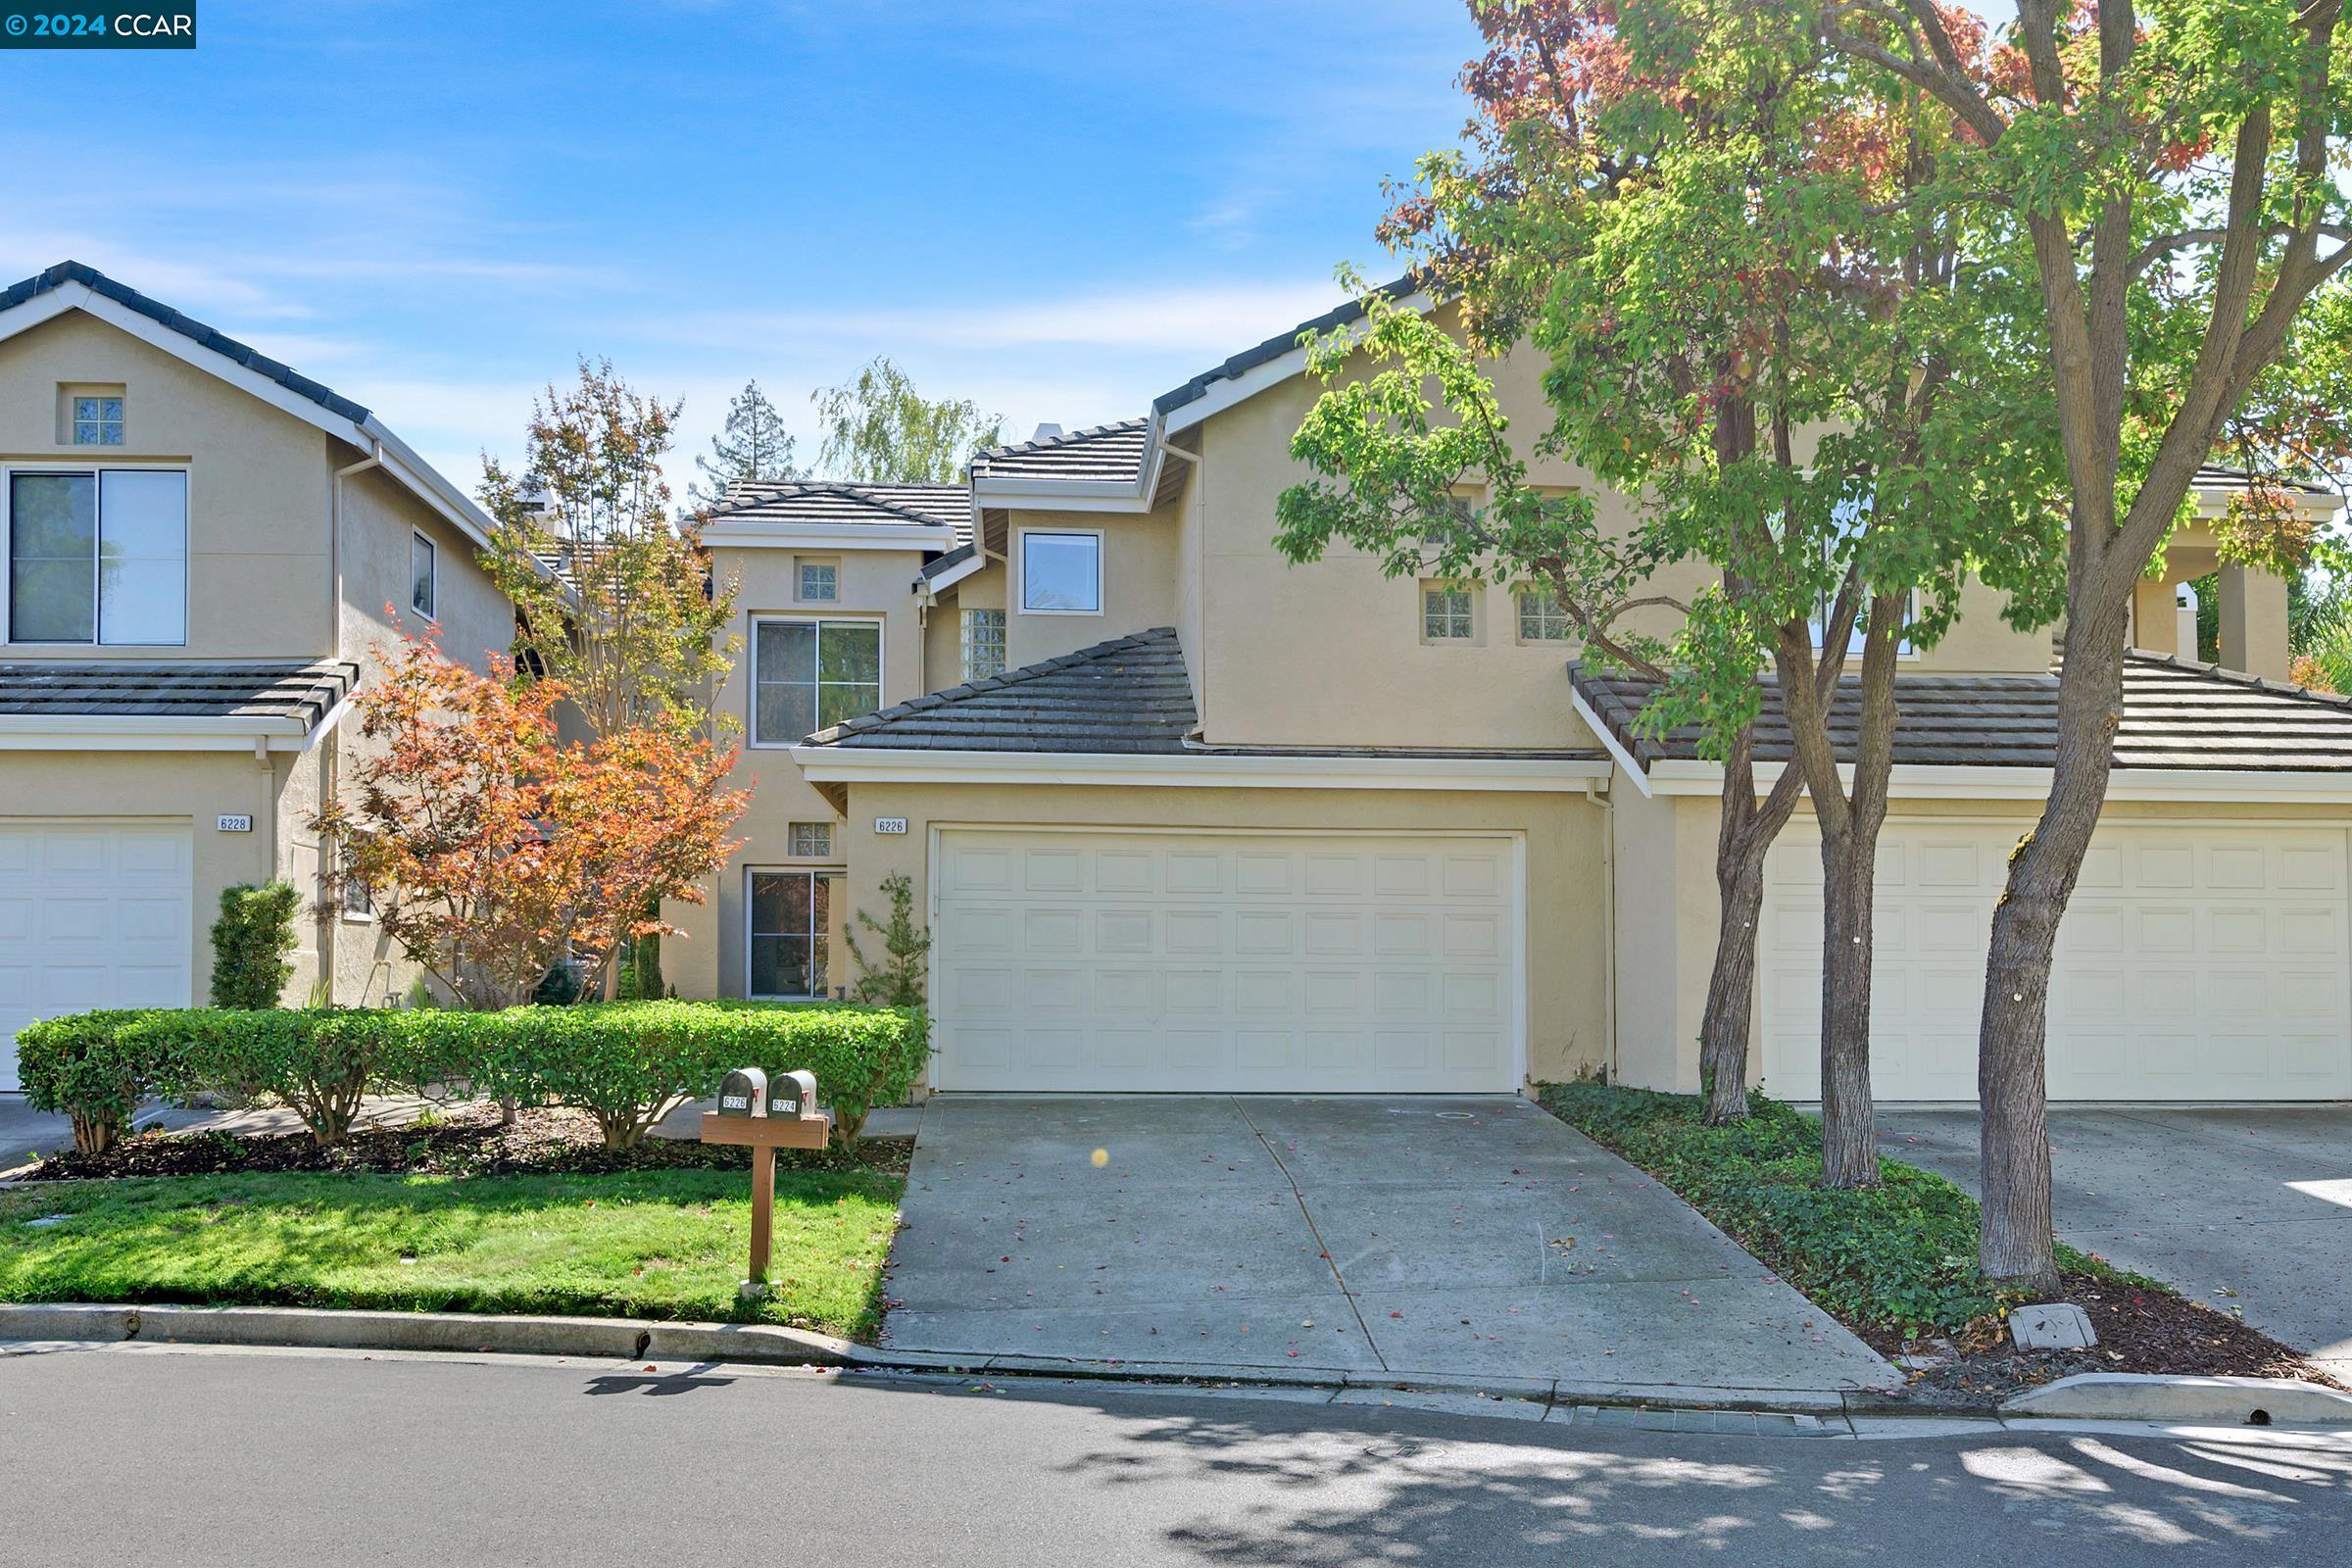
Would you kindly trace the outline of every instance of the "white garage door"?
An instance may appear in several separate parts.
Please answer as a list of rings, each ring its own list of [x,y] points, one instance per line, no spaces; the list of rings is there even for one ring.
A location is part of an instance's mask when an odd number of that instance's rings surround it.
[[[1518,845],[1509,838],[943,829],[933,852],[937,1080],[940,1089],[1115,1092],[1514,1092],[1522,1076]]]
[[[2352,963],[2348,963],[2346,835],[2338,829],[2180,823],[2103,827],[2095,837],[2058,940],[2048,1035],[2048,1091],[2053,1099],[2082,1101],[2294,1101],[2352,1097]],[[1975,1101],[1977,1036],[1989,924],[2020,824],[1889,822],[1883,836],[1878,885],[1872,1060],[1874,1094],[1881,1101]],[[1799,1101],[1819,1098],[1821,874],[1817,839],[1794,830],[1771,853],[1760,995],[1766,1092]]]
[[[20,1088],[13,1039],[18,1030],[36,1020],[98,1007],[188,1004],[191,998],[191,833],[186,825],[0,822],[0,1091]]]

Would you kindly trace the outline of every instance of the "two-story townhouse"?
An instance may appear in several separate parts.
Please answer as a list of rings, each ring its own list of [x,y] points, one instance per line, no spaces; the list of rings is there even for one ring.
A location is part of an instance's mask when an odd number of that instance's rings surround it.
[[[1288,443],[1316,393],[1294,331],[1237,356],[1157,400],[1142,418],[983,453],[962,491],[932,492],[906,521],[832,524],[796,513],[793,550],[890,564],[854,606],[891,651],[848,706],[878,705],[754,763],[781,783],[700,920],[698,967],[671,973],[690,994],[761,994],[773,976],[842,986],[841,928],[858,912],[882,913],[886,877],[907,875],[931,928],[936,1088],[1021,1091],[1502,1091],[1578,1073],[1687,1091],[1696,1085],[1696,1031],[1715,929],[1712,855],[1722,773],[1684,736],[1638,736],[1639,684],[1583,669],[1573,630],[1540,595],[1394,578],[1350,551],[1294,568],[1273,548],[1275,497],[1299,476]],[[2051,1092],[2064,1099],[2336,1100],[2352,1095],[2351,710],[2285,685],[2285,583],[2219,561],[2207,522],[2182,531],[2141,599],[2113,800],[2067,926],[2051,1032]],[[2004,626],[1991,591],[1974,588],[1961,627],[1906,665],[1895,815],[1885,836],[1875,1059],[1882,1099],[1968,1100],[1985,937],[2009,844],[2038,806],[2050,755],[2054,638]],[[1817,1091],[1818,858],[1802,811],[1772,859],[1753,1061],[1765,1089],[1799,1100]],[[796,600],[791,564],[749,597],[743,622],[816,620],[776,656],[818,671],[782,727],[823,702],[827,610]],[[2219,571],[2225,669],[2177,660],[2176,583]],[[1540,363],[1524,352],[1497,368],[1507,413],[1541,419]],[[1587,489],[1622,524],[1633,506],[1556,462],[1538,481]],[[756,732],[757,651],[731,699]],[[2216,470],[2200,493],[2209,519],[2240,479]],[[724,517],[710,531],[723,563],[785,546],[733,547]],[[1767,714],[1764,779],[1787,760]],[[1351,307],[1304,326],[1346,325]]]
[[[100,1005],[183,1005],[206,999],[213,915],[223,888],[283,877],[308,894],[288,999],[379,1004],[407,992],[416,970],[383,940],[363,902],[331,899],[314,816],[353,744],[347,705],[400,632],[436,628],[448,654],[478,665],[513,645],[514,609],[477,564],[491,520],[361,405],[85,266],[66,262],[0,293],[0,543],[8,567],[0,605],[0,1092],[16,1088],[12,1036],[30,1019]]]

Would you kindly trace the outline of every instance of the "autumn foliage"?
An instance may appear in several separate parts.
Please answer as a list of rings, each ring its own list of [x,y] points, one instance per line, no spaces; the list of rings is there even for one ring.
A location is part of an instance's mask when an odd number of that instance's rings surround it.
[[[662,900],[701,902],[703,880],[739,846],[726,836],[750,798],[725,786],[736,754],[668,727],[637,727],[589,744],[561,740],[555,714],[567,690],[554,680],[525,681],[502,659],[484,675],[447,659],[430,635],[408,638],[387,676],[356,698],[363,748],[349,768],[345,794],[321,810],[317,825],[343,845],[342,878],[366,892],[384,930],[466,1004],[488,1009],[521,1003],[553,966],[570,956],[599,973],[612,961],[620,940],[668,930],[655,913]]]

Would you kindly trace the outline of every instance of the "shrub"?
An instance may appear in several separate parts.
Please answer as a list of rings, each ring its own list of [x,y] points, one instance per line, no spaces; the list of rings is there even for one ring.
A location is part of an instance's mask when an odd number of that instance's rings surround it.
[[[23,1086],[32,1108],[70,1116],[75,1149],[82,1153],[103,1153],[128,1129],[139,1104],[151,1095],[168,1092],[180,1076],[177,1062],[160,1053],[167,1043],[162,1037],[134,1037],[131,1026],[151,1016],[151,1009],[104,1009],[38,1022],[17,1033],[16,1046]]]
[[[887,922],[877,920],[868,912],[859,910],[855,921],[882,938],[884,957],[879,963],[869,962],[856,940],[854,929],[845,930],[844,939],[861,974],[852,989],[856,1000],[866,1004],[915,1008],[925,1004],[927,961],[932,943],[928,929],[913,918],[912,881],[902,872],[885,879],[881,886],[892,906]]]
[[[542,1100],[586,1110],[595,1118],[609,1148],[629,1148],[681,1102],[711,1094],[726,1071],[756,1065],[773,1074],[804,1068],[816,1075],[820,1101],[835,1113],[837,1139],[854,1145],[872,1104],[905,1096],[922,1070],[928,1055],[928,1023],[921,1011],[827,1005],[801,1007],[675,1002],[648,1002],[512,1009],[484,1017],[493,1040],[484,1058],[485,1089],[504,1098]]]
[[[220,898],[220,914],[212,930],[214,960],[210,993],[215,1007],[258,1009],[277,1007],[295,967],[286,959],[299,946],[294,926],[302,896],[295,887],[281,880],[258,886],[243,884],[225,888]]]
[[[670,1002],[523,1006],[496,1012],[377,1008],[173,1009],[89,1013],[34,1026],[20,1037],[26,1086],[36,1107],[74,1116],[77,1149],[97,1153],[113,1143],[147,1094],[181,1098],[202,1088],[278,1099],[296,1111],[320,1147],[331,1147],[347,1136],[365,1094],[461,1084],[512,1102],[554,1102],[590,1112],[611,1148],[629,1148],[680,1102],[711,1094],[726,1071],[743,1066],[814,1072],[842,1144],[854,1145],[872,1104],[905,1097],[927,1062],[928,1021],[919,1010]]]

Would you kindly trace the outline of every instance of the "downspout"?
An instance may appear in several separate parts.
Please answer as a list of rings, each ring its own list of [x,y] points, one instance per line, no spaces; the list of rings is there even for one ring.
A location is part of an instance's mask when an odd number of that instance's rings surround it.
[[[335,853],[323,833],[317,841],[316,922],[315,945],[318,968],[313,991],[322,1005],[334,1005],[338,957],[337,927],[332,887],[337,866]],[[383,465],[385,456],[382,440],[371,438],[368,457],[334,470],[330,479],[329,561],[331,582],[329,659],[343,659],[345,583],[341,546],[343,483],[348,478]],[[338,750],[330,734],[319,749],[319,802],[322,808],[332,802],[339,788]]]
[[[1616,989],[1617,955],[1614,932],[1615,884],[1614,875],[1614,805],[1607,791],[1600,787],[1600,781],[1588,779],[1585,784],[1586,800],[1602,812],[1601,865],[1603,886],[1601,946],[1604,961],[1603,984],[1603,1020],[1610,1082],[1618,1079],[1618,1042]]]

